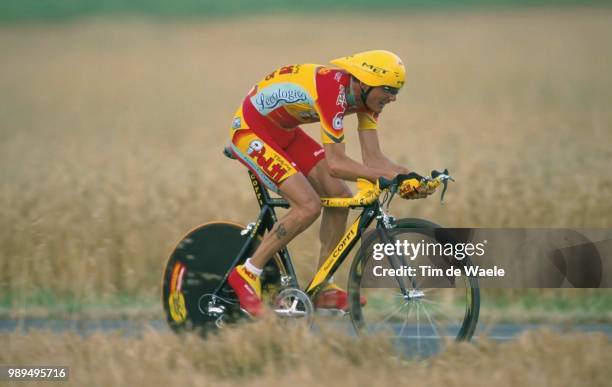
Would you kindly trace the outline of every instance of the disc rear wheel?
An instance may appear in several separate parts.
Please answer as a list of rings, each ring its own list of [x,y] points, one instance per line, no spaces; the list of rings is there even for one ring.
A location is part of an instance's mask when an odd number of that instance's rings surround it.
[[[234,322],[240,319],[241,313],[235,294],[226,283],[215,299],[212,294],[217,288],[227,272],[231,269],[231,263],[238,255],[247,240],[248,234],[240,235],[245,227],[239,224],[227,222],[211,222],[198,227],[188,233],[179,242],[169,257],[163,276],[162,289],[162,301],[168,324],[174,331],[195,330],[205,334],[225,324]],[[285,272],[281,262],[276,255],[265,267],[261,278],[264,301],[272,302],[280,288],[281,272]],[[259,243],[258,238],[253,241],[241,262],[253,253]],[[220,308],[209,308],[211,301]]]

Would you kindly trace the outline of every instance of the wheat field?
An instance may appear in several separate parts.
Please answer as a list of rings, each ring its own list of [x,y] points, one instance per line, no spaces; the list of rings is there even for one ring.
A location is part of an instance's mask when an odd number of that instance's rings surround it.
[[[61,385],[80,386],[265,386],[290,383],[294,386],[322,385],[327,386],[411,386],[422,383],[433,387],[474,386],[525,386],[558,387],[583,385],[592,387],[607,386],[612,375],[609,365],[612,360],[612,344],[604,334],[558,333],[550,331],[528,331],[512,341],[502,343],[481,339],[476,344],[450,343],[444,352],[424,361],[397,357],[393,345],[379,337],[356,339],[336,333],[325,332],[315,335],[302,327],[288,328],[276,322],[261,321],[245,327],[229,329],[205,342],[194,336],[179,337],[169,332],[146,331],[140,337],[124,336],[120,333],[98,333],[85,337],[72,333],[56,334],[40,331],[27,334],[0,334],[0,364],[15,365],[60,365],[69,367],[69,381]],[[46,383],[35,381],[18,383],[25,386],[56,385],[57,381]]]
[[[446,207],[440,206],[436,197],[416,202],[395,202],[394,215],[423,217],[451,227],[611,227],[612,130],[612,9],[568,8],[562,9],[532,8],[500,11],[429,11],[350,15],[338,13],[317,18],[294,15],[195,21],[156,21],[140,19],[89,19],[64,23],[0,25],[0,302],[8,303],[21,317],[40,312],[25,307],[33,297],[59,297],[75,303],[101,303],[125,294],[142,299],[155,298],[155,318],[161,317],[158,301],[161,274],[167,256],[180,236],[195,225],[219,218],[248,223],[257,213],[244,168],[221,155],[235,108],[253,83],[280,65],[305,62],[325,63],[330,59],[365,49],[384,48],[397,52],[407,65],[408,81],[397,102],[387,107],[380,120],[382,149],[394,159],[419,172],[448,167],[457,180],[448,191]],[[361,339],[288,328],[274,322],[264,321],[224,331],[204,344],[198,338],[151,330],[138,337],[102,332],[85,337],[41,331],[0,334],[0,364],[71,366],[70,386],[143,385],[269,385],[285,379],[295,385],[413,385],[415,381],[426,381],[428,386],[542,386],[609,385],[612,350],[606,336],[573,333],[529,332],[512,341],[500,344],[481,338],[477,344],[453,344],[442,354],[423,362],[398,359],[390,343],[377,337]],[[317,232],[317,224],[290,244],[302,281],[314,271],[318,248],[312,248]],[[357,134],[351,129],[346,136],[349,153],[359,160]],[[518,321],[525,312],[503,309],[502,315]],[[318,140],[318,128],[313,124],[304,128]],[[594,291],[577,292],[575,305]],[[604,296],[598,305],[610,306]],[[39,381],[19,385],[46,385]]]
[[[355,15],[332,14],[330,18],[305,18],[297,15],[194,21],[157,21],[134,19],[92,19],[54,24],[0,25],[0,158],[2,186],[0,193],[0,294],[9,295],[15,304],[37,290],[86,301],[124,294],[146,297],[158,293],[164,260],[182,234],[197,224],[221,218],[246,223],[253,220],[257,212],[244,167],[222,156],[234,110],[252,84],[280,65],[306,62],[327,63],[329,59],[366,49],[383,48],[397,52],[407,65],[408,81],[397,102],[387,107],[380,120],[381,144],[388,156],[423,174],[447,166],[457,180],[450,188],[443,208],[434,196],[427,201],[394,202],[395,216],[418,216],[452,227],[610,227],[612,223],[612,146],[612,72],[612,9],[567,8],[563,9],[532,8],[523,10],[408,12]],[[318,248],[311,248],[318,232],[316,225],[291,244],[299,274],[304,278],[314,272]],[[347,130],[348,154],[360,160],[356,130]],[[317,140],[319,135],[316,124],[304,127]]]

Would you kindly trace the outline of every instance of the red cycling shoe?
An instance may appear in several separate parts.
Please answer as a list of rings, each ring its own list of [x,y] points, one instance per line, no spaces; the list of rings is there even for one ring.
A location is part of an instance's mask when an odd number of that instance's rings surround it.
[[[263,303],[261,299],[261,285],[260,278],[249,271],[242,265],[239,265],[233,269],[228,278],[228,283],[234,290],[239,300],[240,307],[252,316],[257,317],[261,315],[264,310]]]
[[[313,302],[315,307],[319,309],[339,309],[344,311],[348,311],[348,296],[346,291],[342,289],[334,283],[328,283],[323,285],[322,289],[318,291]],[[361,306],[365,305],[367,301],[365,297],[361,295],[360,300]]]

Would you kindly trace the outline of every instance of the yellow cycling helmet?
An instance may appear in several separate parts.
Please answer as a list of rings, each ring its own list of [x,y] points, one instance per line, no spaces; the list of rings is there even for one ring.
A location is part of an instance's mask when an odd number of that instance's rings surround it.
[[[332,60],[329,62],[345,70],[366,85],[374,87],[379,86],[385,86],[399,90],[405,84],[405,68],[400,58],[394,53],[384,50],[371,50]]]

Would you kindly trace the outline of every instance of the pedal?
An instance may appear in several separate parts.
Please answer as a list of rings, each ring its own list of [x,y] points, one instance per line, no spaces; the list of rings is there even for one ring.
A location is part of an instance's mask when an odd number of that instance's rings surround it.
[[[198,301],[198,308],[201,313],[217,320],[216,323],[219,326],[224,318],[227,317],[228,311],[230,314],[234,311],[239,308],[238,303],[223,297],[217,296],[210,294],[203,294]]]

